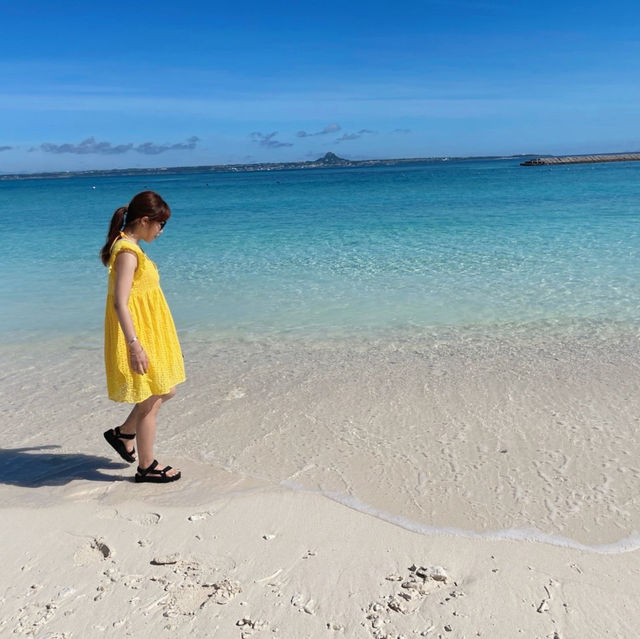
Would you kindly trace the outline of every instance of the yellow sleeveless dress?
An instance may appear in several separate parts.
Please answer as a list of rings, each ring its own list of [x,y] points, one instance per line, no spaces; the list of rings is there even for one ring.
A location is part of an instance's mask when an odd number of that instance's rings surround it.
[[[175,385],[185,381],[183,358],[174,323],[167,303],[160,286],[159,274],[156,266],[146,255],[138,245],[121,236],[113,245],[108,266],[109,274],[105,319],[105,340],[104,349],[108,394],[109,398],[117,402],[138,403],[153,395],[164,395]],[[128,348],[114,308],[114,292],[116,273],[114,265],[117,256],[122,250],[132,252],[137,256],[138,264],[135,271],[128,305],[139,340],[147,355],[150,363],[146,374],[135,373],[130,369]]]

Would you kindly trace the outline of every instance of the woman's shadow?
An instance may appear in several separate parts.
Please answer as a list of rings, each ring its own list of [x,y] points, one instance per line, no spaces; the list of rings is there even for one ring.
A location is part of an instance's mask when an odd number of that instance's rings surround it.
[[[75,453],[63,453],[41,452],[61,447],[53,445],[19,448],[11,449],[0,449],[0,483],[32,488],[65,485],[73,480],[82,479],[92,481],[109,482],[126,479],[119,475],[110,474],[106,471],[126,468],[128,465],[121,462],[113,462],[104,457]]]

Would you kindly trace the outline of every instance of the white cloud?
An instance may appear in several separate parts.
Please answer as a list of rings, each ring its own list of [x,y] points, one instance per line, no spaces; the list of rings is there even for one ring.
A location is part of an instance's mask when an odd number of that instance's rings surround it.
[[[268,148],[273,148],[290,147],[294,145],[290,143],[281,142],[273,138],[279,133],[276,131],[269,134],[264,134],[260,132],[254,132],[250,134],[250,137],[260,145],[260,146]]]
[[[95,137],[90,137],[77,144],[69,143],[58,144],[48,143],[43,143],[38,147],[29,150],[34,151],[40,150],[46,153],[61,154],[71,154],[84,155],[88,154],[109,155],[118,155],[126,153],[132,150],[145,155],[156,155],[167,151],[178,150],[192,150],[196,148],[196,144],[199,140],[196,136],[192,136],[185,143],[163,144],[158,144],[151,142],[142,143],[136,146],[131,143],[114,145],[110,142],[104,141],[96,141]]]

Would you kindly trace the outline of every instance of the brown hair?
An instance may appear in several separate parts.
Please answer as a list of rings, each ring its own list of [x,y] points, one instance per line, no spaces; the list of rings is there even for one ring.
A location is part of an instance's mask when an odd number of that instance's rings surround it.
[[[130,203],[126,206],[120,207],[116,210],[111,219],[106,241],[100,253],[102,263],[106,266],[108,265],[112,246],[121,231],[122,230],[133,225],[135,221],[143,217],[147,217],[152,220],[162,222],[168,220],[171,214],[171,210],[164,200],[156,193],[152,191],[144,191],[134,196]]]

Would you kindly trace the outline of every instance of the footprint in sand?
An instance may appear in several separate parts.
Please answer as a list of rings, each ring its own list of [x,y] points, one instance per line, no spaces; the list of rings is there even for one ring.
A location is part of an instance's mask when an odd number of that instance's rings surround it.
[[[300,593],[297,593],[292,596],[291,601],[290,601],[293,607],[310,615],[316,615],[316,603],[313,599],[309,598],[304,595]]]
[[[89,540],[78,549],[74,555],[74,563],[78,566],[82,566],[106,560],[112,557],[114,551],[100,538],[95,538],[90,540]]]
[[[246,393],[245,389],[237,387],[231,390],[230,390],[228,394],[223,398],[227,401],[231,401],[245,397]]]
[[[143,514],[126,517],[127,520],[138,525],[143,526],[149,526],[158,524],[162,518],[162,515],[159,513],[143,513]]]
[[[187,519],[190,521],[197,521],[204,520],[214,515],[215,513],[210,511],[206,511],[206,512],[195,513],[191,515],[189,515]]]
[[[191,566],[192,570],[182,574],[181,580],[171,582],[168,587],[168,596],[162,603],[164,617],[191,616],[206,606],[212,604],[225,605],[242,592],[242,588],[238,582],[226,578],[216,582],[203,581],[199,577],[197,564]]]
[[[394,584],[392,592],[382,597],[377,601],[371,602],[366,610],[366,620],[374,637],[383,636],[396,636],[395,631],[382,630],[388,624],[393,623],[403,616],[410,616],[418,612],[424,601],[429,595],[438,591],[452,582],[451,578],[441,566],[418,567],[414,564],[408,570],[408,574],[404,575],[394,574],[388,575],[385,580]],[[449,596],[444,599],[448,601],[465,595],[460,591],[454,590],[449,592]]]
[[[113,520],[117,518],[119,514],[116,509],[107,509],[96,514],[98,519],[105,520]]]

